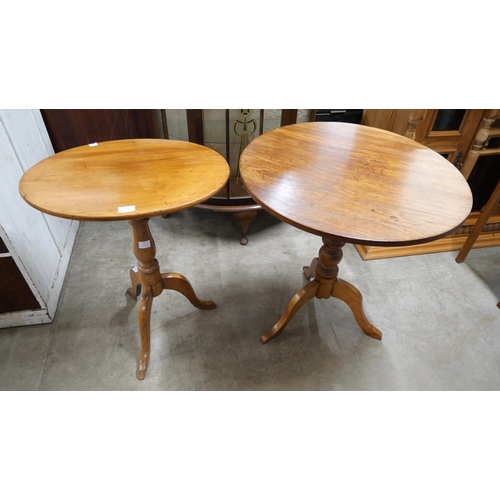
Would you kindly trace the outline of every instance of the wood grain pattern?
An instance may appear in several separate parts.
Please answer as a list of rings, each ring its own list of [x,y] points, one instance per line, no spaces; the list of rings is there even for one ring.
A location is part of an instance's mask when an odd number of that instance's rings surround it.
[[[315,122],[297,124],[275,129],[253,140],[243,152],[240,162],[241,174],[246,187],[254,199],[275,216],[303,230],[325,237],[329,236],[345,242],[385,246],[410,245],[434,240],[453,232],[469,215],[472,204],[471,192],[461,173],[439,154],[412,140],[390,132],[356,124]]]
[[[206,147],[187,142],[161,139],[131,139],[99,143],[94,148],[87,145],[63,151],[43,160],[28,170],[21,179],[19,189],[24,200],[36,209],[59,217],[82,220],[127,220],[155,216],[177,211],[205,201],[220,190],[229,177],[229,168],[225,159],[218,153]],[[135,206],[135,211],[120,213],[117,208]]]

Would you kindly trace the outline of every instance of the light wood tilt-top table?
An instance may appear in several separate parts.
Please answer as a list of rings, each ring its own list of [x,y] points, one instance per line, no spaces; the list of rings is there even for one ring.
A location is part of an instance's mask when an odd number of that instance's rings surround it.
[[[335,297],[347,303],[362,331],[367,335],[380,340],[383,334],[367,320],[363,310],[361,292],[351,284],[338,277],[338,265],[342,258],[342,247],[347,243],[387,246],[399,246],[423,243],[437,239],[451,233],[460,226],[469,214],[472,206],[472,194],[463,176],[450,162],[434,151],[408,138],[376,128],[346,123],[313,122],[292,125],[275,129],[256,138],[244,150],[240,159],[240,171],[244,183],[253,198],[274,216],[300,229],[322,237],[323,245],[311,265],[303,268],[305,279],[315,278],[297,292],[276,324],[260,338],[263,344],[279,335],[299,309],[310,299]],[[286,247],[286,242],[277,242],[277,246]]]
[[[28,170],[21,179],[19,189],[24,200],[36,209],[55,216],[86,221],[108,221],[127,220],[132,227],[133,239],[133,252],[139,263],[130,271],[132,285],[126,292],[134,299],[142,288],[138,311],[141,339],[141,350],[137,378],[141,380],[146,376],[150,353],[150,319],[153,298],[161,294],[164,289],[179,291],[196,307],[202,309],[213,309],[217,305],[211,301],[203,301],[198,298],[188,280],[180,274],[172,272],[160,273],[155,244],[148,225],[149,218],[174,212],[199,204],[217,193],[229,179],[229,166],[222,156],[209,148],[188,142],[160,139],[131,139],[90,144],[63,151],[43,160]]]

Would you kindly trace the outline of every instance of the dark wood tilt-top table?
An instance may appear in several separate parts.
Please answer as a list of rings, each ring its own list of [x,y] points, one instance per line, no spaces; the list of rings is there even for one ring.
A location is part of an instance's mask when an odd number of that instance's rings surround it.
[[[383,334],[367,320],[363,310],[362,296],[357,288],[338,277],[338,265],[342,258],[342,247],[347,243],[386,246],[412,245],[431,241],[451,233],[459,227],[469,214],[472,206],[472,194],[463,176],[450,162],[434,151],[408,138],[379,129],[354,124],[317,122],[296,124],[275,129],[256,138],[245,149],[240,159],[240,171],[244,183],[253,198],[274,216],[298,228],[322,237],[323,245],[311,265],[303,268],[306,279],[315,278],[297,292],[276,324],[260,338],[263,344],[279,335],[298,310],[310,299],[335,297],[347,303],[361,329],[366,335],[380,340]],[[277,242],[277,246],[286,247],[286,242]]]
[[[161,273],[155,256],[156,248],[148,223],[150,217],[168,214],[203,202],[219,191],[229,179],[229,166],[223,157],[211,149],[190,142],[158,139],[130,139],[90,144],[63,151],[41,161],[27,171],[20,180],[19,190],[25,201],[38,210],[59,217],[87,221],[108,221],[127,220],[132,228],[134,254],[139,263],[129,271],[132,285],[126,292],[135,299],[142,288],[138,311],[141,339],[141,350],[137,378],[141,380],[146,376],[150,354],[150,318],[153,298],[161,294],[164,289],[179,291],[196,307],[202,309],[213,309],[217,305],[211,301],[202,301],[196,295],[189,281],[179,273]]]

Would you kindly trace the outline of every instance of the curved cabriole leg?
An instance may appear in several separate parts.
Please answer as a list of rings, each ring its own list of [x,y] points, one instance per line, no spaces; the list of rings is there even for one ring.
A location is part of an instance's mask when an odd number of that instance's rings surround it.
[[[134,266],[130,271],[131,287],[126,290],[126,294],[127,294],[132,298],[136,300],[141,291],[141,283],[139,274],[137,266]]]
[[[303,266],[302,270],[304,275],[305,280],[306,279],[310,279],[310,277],[314,275],[316,267],[318,263],[318,259],[317,257],[312,260],[310,266]]]
[[[167,289],[176,291],[182,294],[190,301],[192,305],[200,309],[213,309],[218,306],[212,301],[201,301],[196,295],[189,281],[181,274],[171,272],[169,273],[163,273],[162,276],[163,289]]]
[[[378,340],[382,340],[382,333],[368,321],[364,313],[362,303],[362,295],[356,287],[349,283],[340,279],[336,279],[331,296],[344,301],[350,308],[353,313],[357,323],[363,332],[367,335]]]
[[[151,311],[153,298],[152,289],[147,289],[143,291],[139,304],[138,313],[140,330],[141,344],[141,351],[137,376],[138,380],[143,380],[145,378],[149,362],[150,352],[150,325]]]
[[[280,334],[296,313],[306,302],[315,297],[320,283],[316,281],[312,281],[299,290],[291,300],[288,305],[284,313],[278,322],[267,332],[261,336],[260,341],[264,344],[271,340]]]

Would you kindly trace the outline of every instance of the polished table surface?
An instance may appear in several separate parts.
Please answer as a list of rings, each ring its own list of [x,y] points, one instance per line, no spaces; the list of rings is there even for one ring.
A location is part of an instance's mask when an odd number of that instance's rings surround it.
[[[106,142],[82,146],[63,151],[43,160],[28,170],[21,179],[19,189],[24,200],[38,210],[56,216],[78,220],[99,221],[127,220],[132,228],[133,250],[138,262],[130,271],[131,286],[126,292],[133,298],[140,296],[138,311],[141,340],[141,351],[137,375],[141,381],[146,376],[150,353],[150,323],[152,300],[165,289],[174,290],[182,294],[196,307],[202,309],[212,309],[217,306],[211,301],[199,300],[187,278],[177,273],[160,273],[154,240],[150,232],[148,222],[150,217],[167,214],[201,203],[219,191],[226,183],[229,177],[229,166],[223,157],[209,148],[188,142],[159,139],[133,139]]]
[[[171,213],[203,202],[219,191],[229,177],[229,168],[224,158],[213,150],[190,142],[159,139],[133,139],[103,142],[96,145],[85,145],[60,152],[41,161],[26,172],[20,181],[20,192],[26,202],[43,212],[65,218],[81,220],[129,220],[133,218],[150,217]]]
[[[399,135],[379,129],[346,123],[320,123],[299,124],[278,128],[255,139],[245,150],[240,161],[242,178],[251,195],[279,218],[306,231],[323,236],[333,236],[347,242],[390,246],[415,244],[430,241],[453,232],[469,215],[472,204],[471,192],[461,173],[447,160],[437,153],[414,141]]]
[[[240,160],[240,170],[243,181],[251,196],[267,210],[280,219],[305,231],[321,236],[324,244],[317,258],[303,270],[307,279],[314,275],[314,280],[299,291],[290,302],[280,321],[260,339],[264,343],[278,335],[301,306],[312,297],[325,298],[332,296],[345,301],[351,308],[361,328],[368,335],[381,340],[382,333],[367,321],[363,311],[361,294],[354,286],[338,278],[338,264],[342,257],[341,247],[346,243],[354,243],[385,246],[411,245],[435,240],[455,231],[469,215],[472,205],[472,195],[469,187],[462,175],[450,162],[434,151],[408,138],[379,129],[354,124],[321,122],[296,124],[275,129],[262,135],[251,142],[244,151]]]

